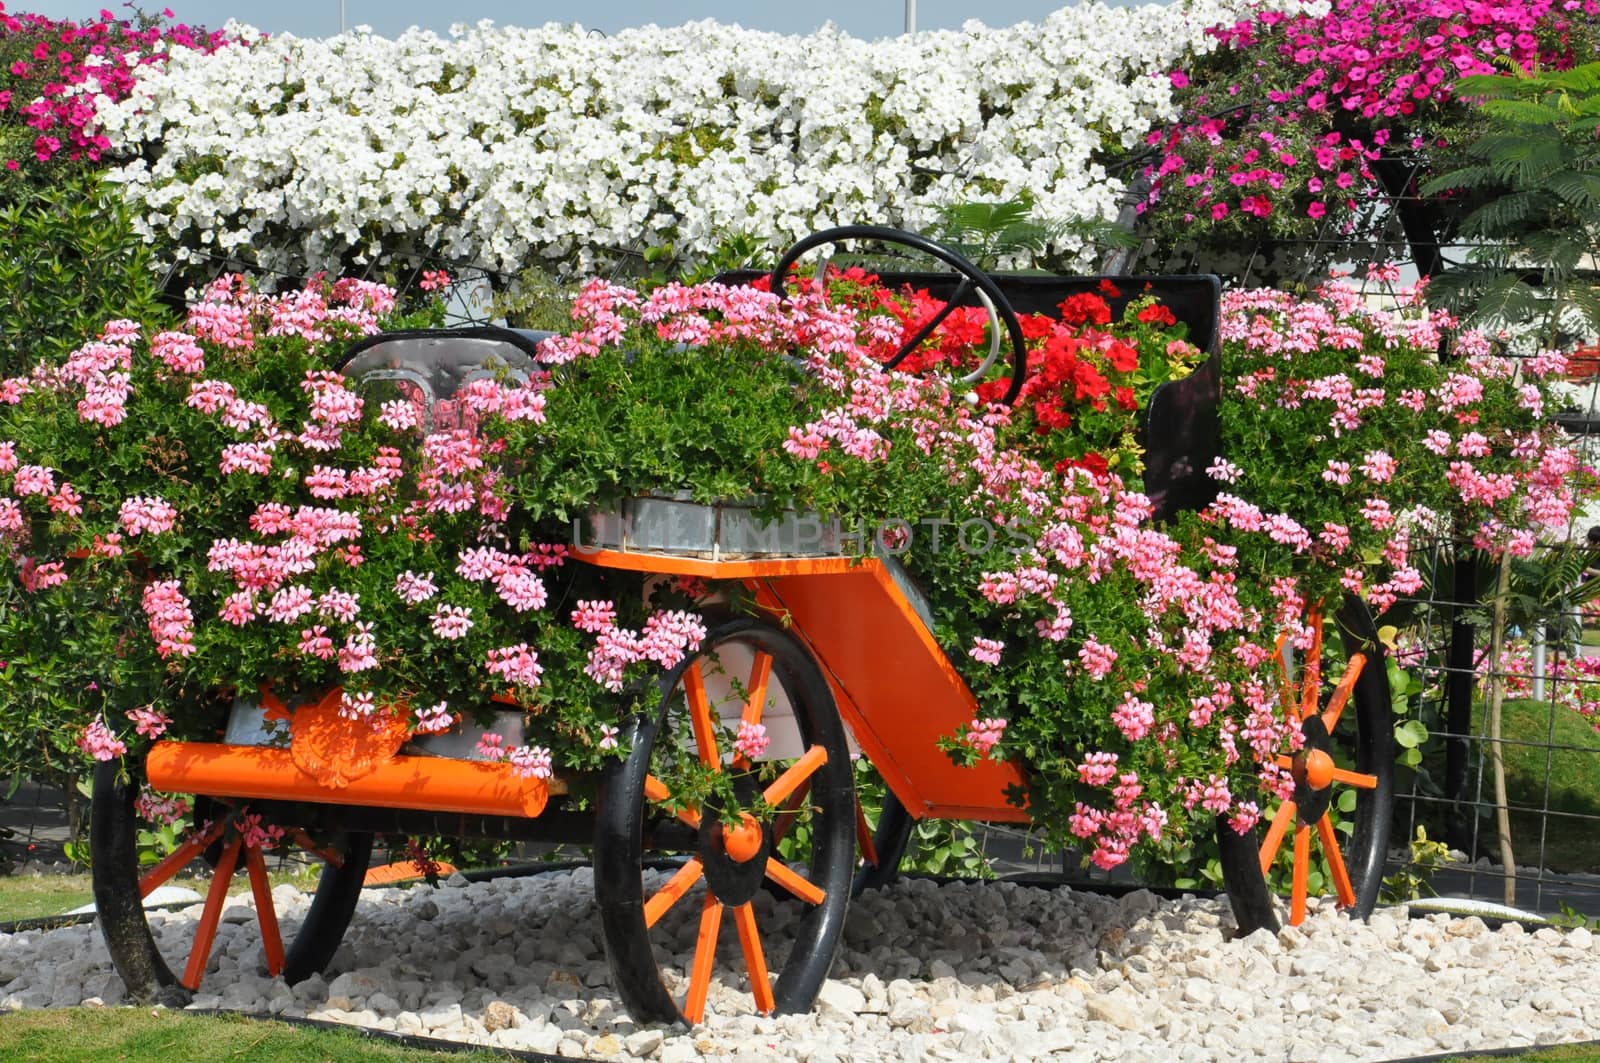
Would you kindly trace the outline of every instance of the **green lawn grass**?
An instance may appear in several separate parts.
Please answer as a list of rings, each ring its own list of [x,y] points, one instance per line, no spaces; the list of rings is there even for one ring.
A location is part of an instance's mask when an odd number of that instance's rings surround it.
[[[59,915],[93,901],[91,876],[87,872],[74,874],[22,875],[0,876],[0,923]],[[291,884],[304,891],[314,890],[320,870],[316,867],[279,869],[269,873],[272,885]],[[171,885],[192,889],[204,895],[210,881],[181,877],[172,880]],[[245,878],[240,876],[229,892],[235,893],[248,888]]]
[[[1579,1044],[1581,1045],[1561,1046],[1545,1049],[1519,1051],[1509,1057],[1527,1063],[1600,1063],[1600,1046],[1593,1044]],[[1482,1056],[1474,1057],[1452,1057],[1439,1063],[1467,1063],[1474,1059],[1482,1060]]]
[[[36,875],[21,874],[0,877],[0,923],[58,915],[88,903],[93,899],[90,878],[87,874]]]
[[[1542,865],[1556,871],[1600,873],[1600,765],[1600,736],[1590,722],[1567,709],[1526,698],[1506,701],[1503,711],[1508,800],[1513,807],[1545,809],[1548,772],[1548,809],[1557,814],[1546,817],[1536,810],[1511,812],[1512,839],[1518,864],[1539,862],[1541,828],[1544,834]],[[1483,705],[1477,705],[1476,733],[1485,733]],[[1481,755],[1488,756],[1487,744],[1482,744]]]
[[[408,1048],[382,1039],[364,1037],[357,1031],[317,1029],[227,1015],[200,1016],[158,1009],[126,1008],[93,1008],[13,1012],[0,1015],[0,1059],[46,1063],[233,1063],[243,1060],[273,1063],[373,1063],[443,1061],[454,1063],[486,1063],[506,1060],[506,1055],[485,1050],[460,1053]]]
[[[445,1063],[490,1063],[508,1058],[491,1050],[445,1052],[405,1047],[383,1039],[364,1037],[356,1031],[318,1029],[228,1015],[193,1015],[161,1009],[105,1008],[31,1011],[0,1014],[0,1059],[47,1063],[235,1063],[241,1059],[269,1063]],[[1514,1057],[1527,1063],[1600,1063],[1600,1049],[1592,1044],[1529,1050]]]

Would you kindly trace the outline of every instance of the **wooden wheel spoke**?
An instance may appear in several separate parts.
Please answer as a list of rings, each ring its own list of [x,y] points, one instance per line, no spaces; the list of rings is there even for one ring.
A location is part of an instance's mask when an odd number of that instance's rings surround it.
[[[755,656],[746,690],[748,698],[742,716],[743,723],[759,724],[762,720],[773,661],[771,654],[759,650]]]
[[[1321,662],[1323,647],[1323,619],[1319,605],[1313,609],[1310,620],[1313,634],[1311,647],[1305,656],[1305,662],[1302,672],[1301,697],[1299,715],[1300,719],[1306,719],[1317,711],[1320,696]]]
[[[1285,755],[1280,755],[1275,758],[1275,762],[1277,766],[1285,770],[1292,770],[1294,765],[1294,761],[1293,757]]]
[[[1288,670],[1288,637],[1286,633],[1278,635],[1273,659],[1278,675],[1279,681],[1280,701],[1286,718],[1292,716],[1294,709],[1294,696]]]
[[[264,858],[258,846],[246,846],[243,851],[249,880],[257,912],[257,919],[261,932],[264,952],[269,976],[276,977],[283,972],[285,961],[285,954]]]
[[[698,858],[692,858],[670,877],[663,887],[650,897],[644,905],[645,924],[647,928],[653,927],[666,912],[684,896],[701,877],[703,873],[703,866]]]
[[[705,685],[700,658],[690,663],[683,674],[683,687],[689,708],[689,716],[701,765],[711,767],[719,765],[720,759],[715,733],[716,720],[713,716]]]
[[[289,840],[298,847],[317,856],[331,867],[336,869],[343,866],[343,856],[335,849],[328,846],[320,846],[302,829],[296,828],[288,833]]]
[[[805,781],[827,762],[828,758],[827,750],[822,745],[814,745],[778,777],[764,792],[765,801],[773,805],[780,805]]]
[[[1297,926],[1304,922],[1306,914],[1310,857],[1310,839],[1311,827],[1301,824],[1296,827],[1294,843],[1294,857],[1292,877],[1290,925]]]
[[[1354,907],[1356,903],[1355,893],[1337,840],[1337,832],[1328,814],[1317,821],[1317,833],[1330,869],[1339,903],[1343,907]]]
[[[1364,669],[1367,659],[1364,654],[1356,653],[1350,657],[1346,671],[1331,696],[1328,704],[1322,713],[1322,720],[1327,730],[1331,735],[1353,693],[1354,688]]]
[[[858,798],[855,804],[856,820],[856,831],[858,847],[862,859],[866,864],[875,866],[880,862],[875,846],[875,841],[872,830],[867,821],[862,807]]]
[[[1362,773],[1336,768],[1333,773],[1333,780],[1363,789],[1376,789],[1378,782],[1376,775]]]
[[[221,836],[226,826],[226,820],[215,822],[205,831],[191,837],[139,879],[139,892],[142,899],[168,880]]]
[[[770,1014],[775,1008],[775,1000],[752,904],[746,903],[733,909],[734,916],[757,1010],[761,1014]]]
[[[1260,864],[1263,876],[1270,874],[1270,869],[1276,857],[1287,829],[1296,812],[1296,804],[1291,800],[1285,800],[1281,804],[1269,828],[1260,852]]]
[[[826,898],[826,891],[815,885],[774,857],[769,857],[766,866],[766,876],[798,898],[814,905],[821,905]]]
[[[753,726],[762,722],[773,661],[772,655],[764,651],[756,651],[746,689],[747,698],[740,721]],[[747,770],[751,761],[741,753],[734,757],[734,767]]]
[[[811,787],[809,778],[803,785],[787,798],[773,819],[772,840],[774,845],[784,837],[809,797]]]
[[[197,990],[201,982],[220,921],[230,881],[237,866],[242,847],[242,839],[235,839],[224,851],[214,870],[212,882],[206,896],[201,917],[196,929],[182,984],[190,990]]]
[[[708,892],[705,897],[687,994],[683,1008],[686,1019],[692,1024],[698,1024],[703,1020],[706,999],[710,985],[721,921],[722,904]]]
[[[647,799],[659,804],[667,804],[672,798],[669,788],[654,775],[647,775],[644,786],[644,792]],[[675,812],[676,818],[691,827],[698,829],[700,822],[699,810],[692,806],[686,806]]]

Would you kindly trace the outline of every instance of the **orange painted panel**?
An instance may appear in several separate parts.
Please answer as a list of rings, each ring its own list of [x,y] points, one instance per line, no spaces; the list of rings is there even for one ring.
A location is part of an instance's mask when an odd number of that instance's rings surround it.
[[[913,816],[1025,822],[1029,815],[1006,801],[1006,788],[1024,781],[1016,764],[984,760],[972,768],[956,766],[937,746],[938,737],[963,730],[974,717],[977,702],[883,564],[869,558],[841,572],[774,576],[759,581],[760,595],[770,607],[786,614],[829,676],[842,712],[861,748]]]
[[[412,809],[454,813],[536,817],[543,811],[552,788],[545,780],[518,777],[508,764],[401,755],[341,787],[326,786],[297,768],[289,750],[215,743],[157,742],[146,757],[147,778],[155,790],[263,800],[283,800]]]
[[[765,606],[786,617],[827,673],[841,712],[861,748],[913,816],[1027,822],[1028,814],[1005,800],[1007,787],[1022,784],[1023,776],[1015,763],[983,761],[973,768],[957,767],[937,746],[938,737],[963,730],[976,714],[976,700],[886,568],[877,559],[833,557],[718,560],[652,553],[591,549],[572,552],[575,558],[598,566],[662,574],[745,580]]]

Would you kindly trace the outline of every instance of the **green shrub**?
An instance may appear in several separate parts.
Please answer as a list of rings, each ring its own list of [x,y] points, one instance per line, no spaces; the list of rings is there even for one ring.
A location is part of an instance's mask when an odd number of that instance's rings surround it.
[[[16,198],[0,199],[0,353],[0,376],[21,373],[40,359],[59,359],[86,337],[96,335],[106,320],[118,317],[153,323],[171,313],[161,303],[161,288],[151,266],[151,251],[134,232],[129,214],[112,193],[102,187],[97,175],[68,177],[47,187],[30,188]]]

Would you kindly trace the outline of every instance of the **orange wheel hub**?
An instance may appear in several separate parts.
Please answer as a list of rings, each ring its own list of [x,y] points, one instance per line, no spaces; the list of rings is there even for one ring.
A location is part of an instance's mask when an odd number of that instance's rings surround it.
[[[724,850],[731,859],[740,863],[746,863],[754,858],[760,852],[763,840],[763,830],[761,824],[748,813],[741,813],[741,820],[737,825],[723,828],[722,838]]]
[[[1311,749],[1304,756],[1303,769],[1305,781],[1314,789],[1320,790],[1325,789],[1332,783],[1336,768],[1332,757],[1325,751],[1318,749]]]

